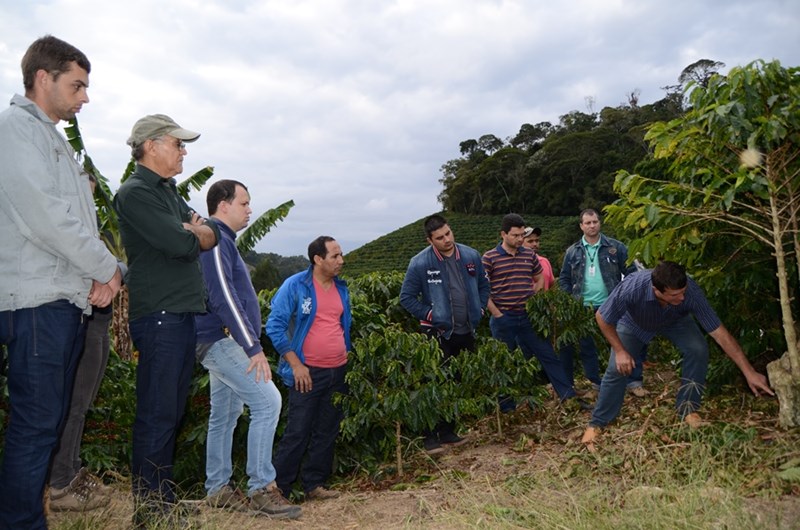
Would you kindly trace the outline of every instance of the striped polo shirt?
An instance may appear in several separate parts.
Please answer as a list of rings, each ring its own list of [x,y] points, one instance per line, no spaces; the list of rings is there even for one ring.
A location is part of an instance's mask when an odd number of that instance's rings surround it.
[[[500,243],[497,247],[486,252],[482,258],[482,263],[489,281],[491,290],[490,298],[501,312],[518,311],[525,311],[525,305],[527,301],[534,293],[532,279],[534,275],[542,273],[542,268],[534,252],[528,248],[520,247],[515,254],[509,254]]]
[[[649,342],[657,333],[692,313],[706,333],[713,332],[721,325],[721,321],[707,300],[701,288],[691,278],[687,279],[687,286],[683,301],[678,306],[668,305],[662,307],[655,295],[652,283],[652,270],[644,270],[630,274],[614,289],[608,299],[600,306],[599,311],[604,320],[611,325],[621,324],[633,331],[635,336],[643,342]]]

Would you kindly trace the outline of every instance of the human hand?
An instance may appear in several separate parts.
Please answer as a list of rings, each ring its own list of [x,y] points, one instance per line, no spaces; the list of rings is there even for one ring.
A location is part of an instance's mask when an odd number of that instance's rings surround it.
[[[297,366],[292,366],[293,373],[295,384],[295,389],[302,393],[308,392],[312,390],[312,380],[310,376],[310,372],[307,366],[301,363]]]
[[[760,396],[763,394],[774,396],[774,392],[769,385],[766,377],[762,374],[758,372],[753,372],[748,375],[746,373],[746,378],[748,385],[755,396]]]
[[[96,280],[92,280],[92,286],[89,293],[88,300],[89,304],[99,307],[107,307],[112,301],[116,293],[109,284],[105,284],[101,283]]]
[[[633,359],[627,351],[623,350],[618,350],[620,351],[615,351],[615,363],[617,371],[621,374],[627,376],[631,374],[634,368],[635,364]]]
[[[255,379],[257,383],[263,380],[266,383],[272,379],[271,369],[268,361],[263,351],[250,357],[250,363],[245,373],[250,374],[255,369]]]

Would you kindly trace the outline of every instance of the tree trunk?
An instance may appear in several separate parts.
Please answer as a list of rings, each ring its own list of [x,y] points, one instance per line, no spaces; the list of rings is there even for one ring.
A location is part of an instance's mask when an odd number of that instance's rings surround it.
[[[116,298],[114,302],[112,324],[112,330],[114,350],[120,358],[126,361],[130,361],[132,356],[131,340],[128,325],[128,290],[126,286],[123,286]]]
[[[779,359],[768,364],[767,368],[770,384],[778,397],[779,401],[779,422],[782,427],[787,428],[800,426],[800,381],[792,375],[788,352]]]
[[[791,297],[786,265],[786,256],[783,245],[783,233],[781,225],[780,216],[776,203],[776,199],[773,193],[770,193],[770,208],[771,212],[773,241],[777,270],[777,276],[779,284],[780,302],[784,332],[787,344],[787,350],[786,354],[789,374],[800,383],[800,354],[798,348],[795,324],[791,308]]]
[[[402,458],[402,448],[401,444],[402,440],[401,433],[401,424],[398,420],[395,423],[396,431],[395,429],[396,443],[396,455],[397,473],[399,477],[402,477],[404,474]]]

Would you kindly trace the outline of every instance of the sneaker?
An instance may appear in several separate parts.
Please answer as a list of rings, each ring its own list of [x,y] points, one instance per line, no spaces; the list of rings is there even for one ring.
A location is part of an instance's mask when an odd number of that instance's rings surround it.
[[[95,492],[105,495],[110,495],[112,491],[111,487],[103,483],[102,479],[91,473],[86,467],[82,467],[79,471],[78,475],[81,485]]]
[[[706,426],[710,425],[710,423],[702,419],[702,418],[697,412],[693,412],[688,414],[683,418],[683,422],[687,424],[690,428],[695,429]]]
[[[80,512],[93,510],[105,506],[109,503],[109,497],[99,494],[83,484],[80,472],[65,488],[50,488],[49,493],[49,509],[55,512],[62,511],[71,511]]]
[[[431,436],[432,437],[426,437],[423,442],[424,450],[429,456],[433,456],[441,454],[445,452],[445,450],[440,443],[436,438]]]
[[[276,486],[267,486],[256,491],[251,495],[249,505],[250,509],[259,513],[267,515],[274,519],[296,519],[300,517],[302,512],[300,507],[292,504],[289,500],[284,497],[281,490]]]
[[[466,437],[461,437],[456,434],[452,432],[447,432],[439,435],[439,443],[455,447],[463,444],[468,441]]]
[[[317,487],[308,492],[305,493],[305,500],[325,500],[337,498],[340,496],[340,492],[333,490],[328,489],[323,486],[317,486]]]
[[[229,484],[227,484],[216,492],[207,496],[205,500],[205,504],[214,508],[220,508],[232,511],[244,511],[249,509],[249,502],[246,496],[238,489]]]
[[[641,386],[636,386],[634,387],[628,387],[628,393],[632,394],[634,396],[639,398],[643,398],[649,395],[649,391],[648,391]]]

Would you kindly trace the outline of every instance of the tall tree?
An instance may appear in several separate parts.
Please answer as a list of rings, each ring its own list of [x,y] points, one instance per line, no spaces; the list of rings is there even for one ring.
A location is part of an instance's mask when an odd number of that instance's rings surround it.
[[[630,244],[631,254],[640,253],[648,263],[660,256],[670,255],[688,263],[708,264],[705,254],[710,246],[725,238],[731,250],[757,244],[773,257],[777,280],[774,287],[779,297],[786,352],[782,360],[768,365],[770,380],[780,399],[782,425],[800,425],[800,363],[793,296],[797,289],[800,269],[800,68],[783,68],[778,61],[766,63],[760,60],[731,70],[727,76],[712,75],[706,85],[691,83],[686,87],[691,107],[683,117],[653,125],[646,137],[654,148],[655,156],[670,160],[669,176],[659,177],[619,172],[615,187],[621,197],[610,209],[609,221],[640,230],[641,238]],[[764,268],[749,272],[763,275]],[[751,282],[747,277],[741,277],[740,282]]]
[[[707,59],[701,59],[689,65],[683,70],[679,76],[678,80],[681,85],[685,86],[689,83],[692,82],[701,87],[707,87],[712,76],[717,74],[721,68],[725,68],[725,63],[720,62]]]

